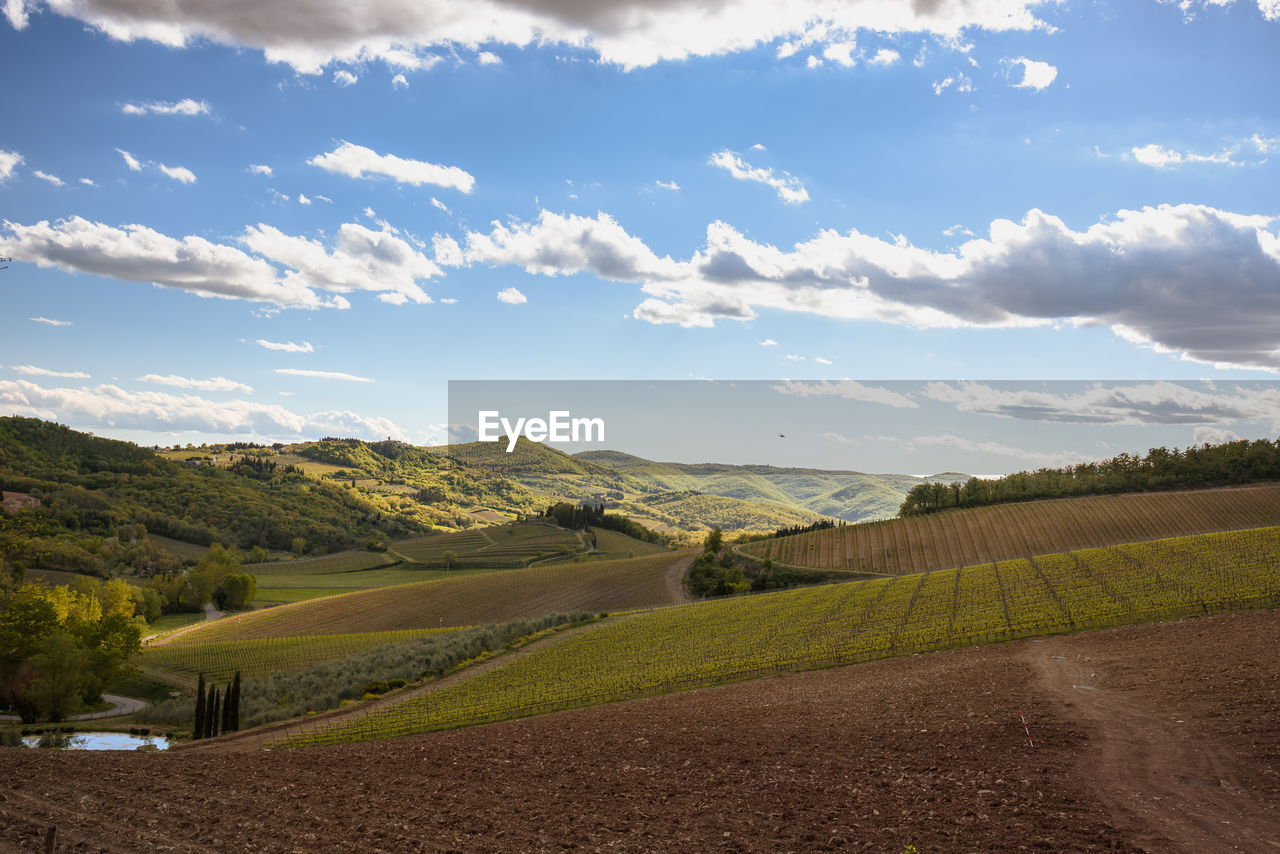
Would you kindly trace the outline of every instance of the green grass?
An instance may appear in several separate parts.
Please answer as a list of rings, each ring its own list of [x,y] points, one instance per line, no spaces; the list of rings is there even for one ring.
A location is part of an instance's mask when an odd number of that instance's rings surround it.
[[[154,621],[148,624],[144,635],[151,635],[162,634],[192,625],[205,620],[205,615],[202,611],[194,613],[178,613],[162,615]]]
[[[204,557],[209,547],[186,542],[155,534],[147,534],[149,538],[164,550],[176,555],[183,560],[189,559],[198,560]]]
[[[243,570],[258,576],[260,586],[265,578],[277,575],[327,574],[368,570],[397,563],[399,559],[394,555],[386,553],[352,550],[320,557],[286,560],[244,565]]]
[[[394,542],[391,547],[392,551],[410,561],[433,567],[443,567],[445,552],[452,552],[457,556],[456,567],[506,567],[523,566],[533,561],[555,555],[563,549],[573,552],[585,551],[585,545],[578,534],[548,525],[533,523],[520,523],[513,525],[483,528],[460,533],[408,539]]]
[[[1180,618],[1241,608],[1280,605],[1280,527],[1161,540],[984,564],[970,567],[704,602],[641,613],[605,623],[455,685],[340,724],[320,727],[276,744],[292,746],[349,742],[443,729],[755,677],[778,672],[836,666],[880,658],[1120,624]]]
[[[632,556],[636,557],[664,552],[667,548],[663,545],[647,542],[633,538],[619,532],[600,528],[592,528],[596,537],[597,557],[604,558],[624,558]]]
[[[174,643],[191,644],[232,639],[351,633],[498,623],[555,612],[588,611],[615,611],[666,604],[671,601],[665,578],[668,568],[686,555],[665,553],[631,559],[541,566],[524,569],[469,573],[450,573],[435,580],[369,590],[284,605],[245,614],[234,622],[221,619],[181,636]]]

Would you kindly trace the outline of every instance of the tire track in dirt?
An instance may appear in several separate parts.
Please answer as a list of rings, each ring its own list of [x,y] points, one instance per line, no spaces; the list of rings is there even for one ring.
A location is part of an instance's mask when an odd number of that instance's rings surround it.
[[[1133,841],[1153,851],[1194,853],[1280,851],[1280,823],[1241,784],[1226,747],[1177,720],[1128,692],[1109,687],[1106,666],[1077,650],[1069,637],[1028,642],[1024,656],[1036,670],[1038,687],[1062,704],[1064,717],[1075,720],[1089,732],[1089,745],[1078,759],[1081,776],[1118,815],[1128,815],[1136,826]]]
[[[664,575],[664,582],[669,602],[673,604],[681,604],[694,601],[693,597],[688,592],[684,583],[684,578],[696,556],[692,553],[672,564],[666,571]]]

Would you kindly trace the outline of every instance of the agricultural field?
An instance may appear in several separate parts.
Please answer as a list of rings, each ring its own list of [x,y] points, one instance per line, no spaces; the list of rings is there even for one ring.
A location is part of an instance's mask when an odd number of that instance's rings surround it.
[[[223,641],[190,645],[173,644],[146,648],[133,660],[148,671],[174,677],[179,681],[195,681],[202,672],[209,681],[229,681],[238,670],[244,679],[255,679],[275,673],[301,670],[323,661],[347,657],[373,648],[440,633],[441,629],[415,629],[401,631]]]
[[[363,571],[396,564],[399,560],[393,554],[353,550],[319,557],[251,564],[244,564],[243,569],[259,578],[260,585],[266,577],[276,575],[327,575]]]
[[[634,557],[660,553],[666,550],[665,546],[636,539],[620,532],[599,528],[593,528],[593,532],[596,538],[596,553],[592,556],[600,558],[619,558]]]
[[[539,523],[521,523],[513,525],[478,529],[461,533],[399,540],[392,544],[391,551],[409,561],[432,567],[444,567],[444,553],[453,552],[456,556],[455,567],[512,567],[525,566],[534,561],[555,556],[560,553],[574,553],[586,551],[586,544],[578,533]]]
[[[1185,535],[1273,525],[1280,521],[1280,483],[1229,488],[1080,497],[1005,504],[848,526],[746,544],[739,549],[750,556],[792,566],[895,575],[1054,552]]]
[[[632,559],[537,566],[524,569],[480,572],[450,572],[435,580],[381,588],[274,607],[203,625],[174,640],[183,645],[227,640],[359,633],[500,623],[523,617],[538,617],[554,611],[610,612],[655,606],[675,601],[667,576],[674,566],[691,558],[688,553],[667,552]]]
[[[348,721],[315,728],[280,741],[280,746],[305,746],[367,740],[463,726],[797,670],[820,668],[937,650],[1132,623],[1165,620],[1280,604],[1280,528],[1274,527],[1159,540],[1000,561],[952,569],[698,603],[623,616],[453,686]]]

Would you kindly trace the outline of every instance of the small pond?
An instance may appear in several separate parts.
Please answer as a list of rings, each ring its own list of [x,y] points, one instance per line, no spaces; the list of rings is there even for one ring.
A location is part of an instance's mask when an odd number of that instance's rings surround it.
[[[159,750],[165,750],[168,746],[168,738],[164,736],[149,735],[143,736],[120,732],[77,732],[67,735],[65,744],[60,749],[87,750],[134,750],[149,746]],[[30,747],[37,747],[41,736],[28,736],[23,738],[23,743]]]

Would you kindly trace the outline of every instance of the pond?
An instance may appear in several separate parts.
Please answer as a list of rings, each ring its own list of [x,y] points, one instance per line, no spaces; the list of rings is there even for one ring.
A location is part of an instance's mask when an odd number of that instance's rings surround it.
[[[143,736],[120,732],[76,732],[68,735],[64,744],[60,745],[60,749],[85,750],[136,750],[143,747],[153,747],[158,750],[165,750],[169,746],[167,737],[152,735]],[[38,747],[41,736],[27,736],[22,739],[25,746]]]

